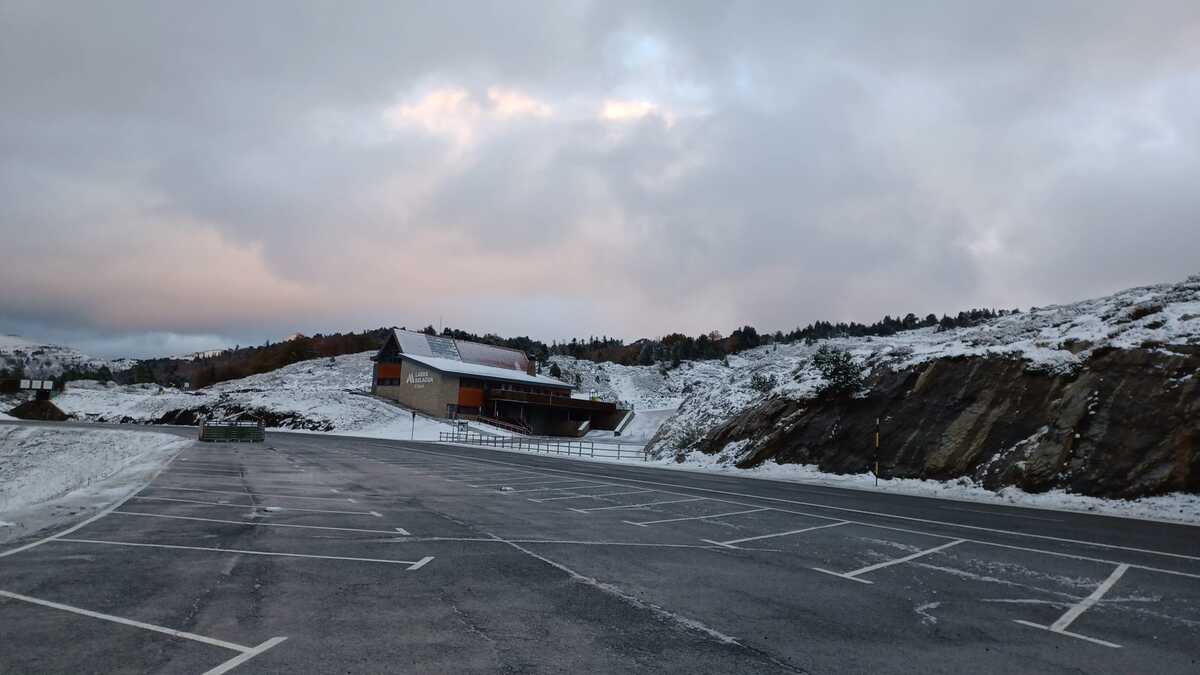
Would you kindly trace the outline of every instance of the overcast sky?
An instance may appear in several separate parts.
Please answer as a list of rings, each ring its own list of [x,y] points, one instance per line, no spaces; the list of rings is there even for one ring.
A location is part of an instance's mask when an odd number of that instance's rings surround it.
[[[551,339],[590,334],[637,337],[735,328],[785,329],[817,319],[872,321],[887,313],[951,312],[974,306],[1019,307],[1072,300],[1200,273],[1200,2],[1017,2],[521,2],[0,2],[0,332],[72,344],[98,355],[160,355],[306,333],[431,324]]]

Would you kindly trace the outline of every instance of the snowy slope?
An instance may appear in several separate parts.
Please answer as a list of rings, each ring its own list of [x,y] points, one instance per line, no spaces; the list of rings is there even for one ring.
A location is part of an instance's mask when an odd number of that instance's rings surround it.
[[[73,382],[54,401],[63,411],[89,421],[151,423],[174,411],[205,409],[215,416],[241,411],[266,412],[283,419],[284,428],[329,431],[386,437],[409,438],[413,419],[408,411],[368,396],[372,373],[371,351],[355,354],[300,362],[271,372],[216,384],[203,390],[188,391],[154,385],[128,385],[100,384],[94,381]],[[436,440],[439,432],[451,430],[448,424],[418,417],[415,437]]]
[[[36,343],[17,336],[7,335],[0,335],[0,369],[14,370],[18,365],[23,368],[26,376],[37,378],[49,378],[61,376],[65,370],[86,371],[97,371],[103,367],[108,367],[111,372],[126,370],[134,366],[136,361],[128,359],[109,360],[90,357],[72,348],[58,345]]]
[[[718,361],[706,361],[686,362],[676,369],[663,371],[657,366],[628,366],[612,363],[597,363],[565,356],[553,356],[550,361],[560,366],[563,380],[576,385],[580,393],[587,394],[594,389],[601,400],[625,403],[632,406],[634,410],[675,408],[698,386],[706,386],[730,371]]]
[[[82,520],[141,489],[173,455],[192,441],[166,434],[110,430],[91,430],[26,426],[0,426],[0,542],[11,541],[65,522]]]
[[[811,346],[800,343],[763,346],[728,358],[728,367],[717,361],[685,362],[678,368],[664,372],[659,366],[627,366],[610,363],[594,363],[557,355],[550,359],[562,369],[564,380],[577,384],[583,393],[594,389],[601,399],[631,403],[635,410],[677,408],[679,413],[666,420],[656,419],[671,434],[659,449],[678,447],[705,430],[774,394],[798,398],[811,396],[822,381],[810,364],[811,356],[823,343],[848,350],[869,368],[889,367],[898,369],[945,357],[1002,355],[1026,360],[1031,368],[1066,373],[1083,364],[1096,349],[1200,344],[1200,274],[1183,282],[1135,288],[1103,298],[1040,308],[991,320],[976,326],[945,330],[926,328],[883,337],[830,339]],[[750,386],[755,374],[776,380],[772,390],[763,393]]]

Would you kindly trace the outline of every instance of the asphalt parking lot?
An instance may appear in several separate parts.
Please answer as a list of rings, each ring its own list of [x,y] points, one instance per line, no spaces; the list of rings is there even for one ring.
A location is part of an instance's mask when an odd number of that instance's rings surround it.
[[[1199,672],[1200,662],[1200,531],[1195,527],[892,495],[537,456],[469,447],[297,434],[271,434],[266,444],[191,446],[175,458],[146,489],[103,515],[47,539],[18,542],[0,555],[0,671],[4,673],[87,672],[763,672]]]

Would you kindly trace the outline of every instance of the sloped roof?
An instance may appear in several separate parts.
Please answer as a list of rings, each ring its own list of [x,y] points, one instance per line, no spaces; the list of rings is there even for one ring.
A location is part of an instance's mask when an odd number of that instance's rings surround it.
[[[562,388],[573,389],[573,386],[554,378],[540,375],[530,375],[522,371],[433,356],[428,356],[405,353],[402,357],[441,372],[488,379]]]
[[[413,356],[434,357],[493,367],[526,372],[530,363],[527,355],[520,350],[439,336],[432,336],[418,332],[396,329],[394,335],[401,353]]]

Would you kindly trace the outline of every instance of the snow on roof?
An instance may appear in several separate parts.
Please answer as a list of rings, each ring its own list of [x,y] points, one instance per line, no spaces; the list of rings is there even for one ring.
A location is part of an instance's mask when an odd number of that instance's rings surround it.
[[[510,369],[466,362],[445,358],[405,353],[403,357],[442,372],[492,379],[564,388],[573,388],[571,385],[551,377],[536,375],[530,375],[524,372]]]

